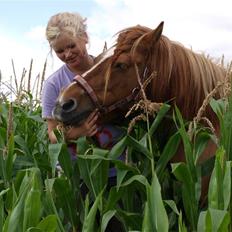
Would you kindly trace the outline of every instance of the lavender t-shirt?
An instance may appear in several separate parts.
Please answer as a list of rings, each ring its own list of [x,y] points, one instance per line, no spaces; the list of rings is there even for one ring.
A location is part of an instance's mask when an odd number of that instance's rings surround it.
[[[53,108],[55,107],[56,99],[58,98],[59,94],[63,88],[67,87],[73,80],[75,74],[69,70],[66,64],[65,64],[50,76],[48,78],[44,83],[43,85],[42,96],[42,118],[46,119],[49,118],[53,118],[52,113]]]

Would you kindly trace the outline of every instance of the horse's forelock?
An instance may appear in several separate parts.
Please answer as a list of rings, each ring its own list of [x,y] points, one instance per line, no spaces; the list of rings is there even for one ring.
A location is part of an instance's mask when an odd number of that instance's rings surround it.
[[[138,25],[136,26],[127,28],[118,32],[117,34],[118,36],[116,44],[117,50],[123,51],[127,51],[131,49],[132,45],[134,44],[136,40],[146,33],[150,31],[151,31],[151,29],[143,26]]]

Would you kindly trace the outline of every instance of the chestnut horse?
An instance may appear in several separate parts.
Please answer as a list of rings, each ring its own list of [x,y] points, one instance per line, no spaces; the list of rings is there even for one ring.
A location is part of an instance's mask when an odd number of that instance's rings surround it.
[[[207,95],[215,88],[218,83],[225,80],[226,73],[224,68],[214,63],[208,58],[203,55],[195,53],[176,42],[169,40],[166,36],[162,35],[163,25],[162,21],[157,28],[153,30],[139,25],[134,27],[128,28],[119,32],[116,44],[111,48],[101,55],[102,59],[98,62],[89,70],[81,76],[76,76],[75,81],[71,84],[60,94],[54,111],[54,115],[58,121],[62,121],[66,124],[75,124],[87,117],[89,113],[98,108],[100,112],[110,115],[128,111],[131,104],[136,103],[139,99],[138,91],[140,87],[139,80],[143,83],[151,77],[152,73],[156,72],[155,77],[151,79],[145,90],[148,99],[154,102],[169,102],[170,105],[176,105],[180,110],[183,117],[187,120],[192,120],[197,113]],[[205,116],[213,122],[215,127],[218,128],[216,117],[209,106],[205,112]],[[206,152],[205,159],[212,152],[213,146],[208,146],[210,150]],[[176,159],[177,161],[183,159],[183,156]],[[219,98],[220,94],[215,97]]]

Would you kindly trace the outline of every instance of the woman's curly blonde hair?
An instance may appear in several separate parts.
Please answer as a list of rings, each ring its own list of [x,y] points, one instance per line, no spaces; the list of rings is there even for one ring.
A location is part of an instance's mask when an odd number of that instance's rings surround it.
[[[46,37],[50,45],[52,45],[53,41],[62,33],[68,33],[75,37],[79,37],[81,38],[85,36],[86,39],[87,35],[87,31],[86,18],[82,18],[82,16],[78,13],[62,12],[52,16],[49,20],[47,24],[46,31]]]

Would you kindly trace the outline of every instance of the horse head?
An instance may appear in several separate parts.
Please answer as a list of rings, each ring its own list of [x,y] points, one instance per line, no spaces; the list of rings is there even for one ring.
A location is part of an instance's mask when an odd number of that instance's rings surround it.
[[[177,105],[185,119],[192,120],[196,115],[204,100],[209,93],[217,86],[218,82],[224,82],[226,73],[224,68],[212,62],[213,61],[202,54],[196,53],[177,42],[170,40],[162,34],[163,28],[163,22],[161,22],[155,30],[139,25],[125,29],[119,32],[116,45],[102,53],[95,65],[81,76],[76,76],[73,83],[68,86],[60,95],[57,101],[57,105],[53,112],[56,119],[67,124],[72,124],[80,122],[84,119],[97,107],[102,114],[100,115],[115,116],[124,115],[132,105],[140,100],[140,95],[141,89],[145,86],[147,98],[154,102],[168,102],[172,105]],[[215,116],[210,107],[207,107],[205,115],[209,116],[210,120],[214,120]],[[219,92],[215,98],[222,97]]]
[[[116,111],[125,112],[138,96],[139,88],[139,81],[144,79],[148,71],[147,66],[147,62],[151,49],[155,47],[161,36],[163,28],[163,22],[154,30],[139,25],[137,26],[125,29],[119,32],[116,45],[105,51],[99,55],[97,61],[93,67],[81,76],[77,75],[72,83],[60,93],[53,114],[56,119],[66,124],[77,124],[83,121],[96,108],[105,115],[111,114]]]

